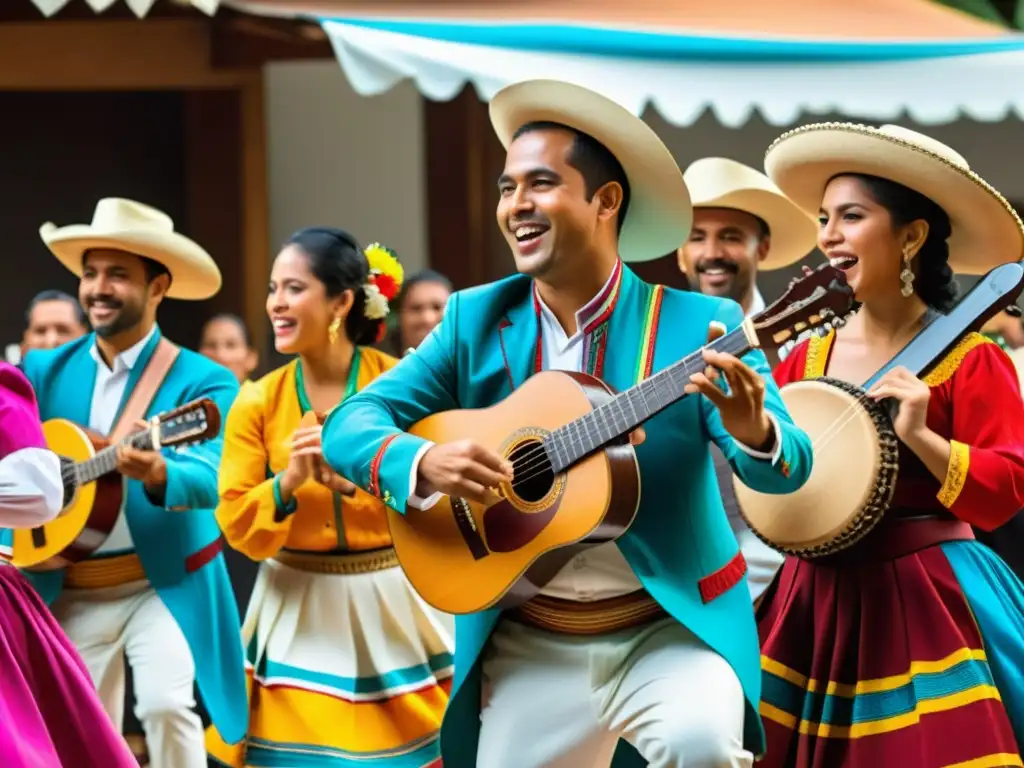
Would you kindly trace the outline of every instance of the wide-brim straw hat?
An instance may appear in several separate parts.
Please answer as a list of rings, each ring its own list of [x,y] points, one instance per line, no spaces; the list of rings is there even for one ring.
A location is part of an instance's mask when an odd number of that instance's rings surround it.
[[[630,186],[630,200],[619,238],[619,251],[623,261],[638,262],[649,261],[673,252],[688,238],[692,221],[690,198],[680,170],[670,151],[648,125],[619,104],[586,88],[557,80],[537,79],[512,84],[499,91],[490,101],[490,115],[493,127],[504,147],[508,148],[516,131],[525,124],[540,121],[555,122],[589,135],[607,148],[621,164]]]
[[[767,257],[759,265],[759,269],[770,270],[786,267],[800,260],[816,247],[818,226],[817,220],[806,213],[783,194],[765,174],[729,158],[709,157],[694,161],[683,174],[695,210],[702,208],[723,208],[746,212],[763,220],[769,228],[771,245]]]
[[[165,266],[171,275],[171,285],[167,294],[169,298],[192,300],[206,299],[216,294],[222,286],[222,276],[213,258],[195,242],[175,231],[172,219],[164,213],[150,206],[122,198],[104,198],[97,203],[91,223],[58,227],[48,222],[38,230],[44,242],[61,263],[79,278],[83,271],[83,257],[91,249],[114,249],[150,259]]]
[[[782,134],[767,150],[764,164],[767,174],[783,193],[808,214],[817,215],[827,182],[838,174],[851,173],[875,176],[896,182],[929,198],[944,210],[951,222],[951,235],[948,240],[950,266],[956,273],[983,274],[1001,264],[1020,260],[1024,255],[1024,226],[1011,204],[987,182],[971,170],[966,160],[950,147],[921,133],[897,126],[885,125],[877,128],[858,124],[831,122],[803,126]]]

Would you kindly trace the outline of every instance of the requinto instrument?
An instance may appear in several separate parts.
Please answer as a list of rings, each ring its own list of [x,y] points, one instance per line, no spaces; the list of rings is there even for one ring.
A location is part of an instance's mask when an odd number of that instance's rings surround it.
[[[61,458],[66,500],[70,496],[60,516],[44,525],[14,531],[11,564],[30,571],[47,571],[66,567],[90,556],[108,537],[120,514],[124,491],[123,477],[116,472],[117,450],[122,443],[140,450],[159,450],[164,447],[186,445],[211,439],[219,434],[221,419],[219,409],[211,399],[201,398],[153,417],[146,428],[134,431],[113,445],[100,434],[64,419],[52,419],[42,424],[47,447]]]
[[[535,374],[503,401],[490,408],[439,412],[413,425],[409,432],[439,443],[471,438],[512,462],[514,479],[499,489],[500,501],[490,506],[447,495],[432,507],[406,516],[388,508],[390,528],[398,560],[417,592],[429,603],[445,613],[464,614],[495,606],[514,608],[532,598],[573,557],[585,549],[616,539],[632,525],[640,500],[639,466],[628,435],[637,427],[683,397],[691,376],[706,366],[702,348],[619,394],[596,377],[581,373],[550,370]],[[854,300],[841,272],[827,265],[791,285],[783,297],[755,317],[708,344],[708,348],[739,356],[762,345],[778,347],[807,328],[814,328],[850,312]]]
[[[940,363],[961,340],[1018,297],[1024,287],[1024,267],[1017,262],[993,268],[947,315],[936,314],[901,351],[861,386],[826,377],[790,383],[779,390],[793,421],[811,437],[814,450],[813,470],[805,484],[790,494],[764,494],[749,488],[734,475],[733,482],[740,513],[757,537],[780,552],[808,559],[831,555],[855,545],[871,532],[885,516],[892,501],[898,475],[900,443],[892,425],[895,401],[874,401],[865,394],[888,370],[901,365],[920,378]]]

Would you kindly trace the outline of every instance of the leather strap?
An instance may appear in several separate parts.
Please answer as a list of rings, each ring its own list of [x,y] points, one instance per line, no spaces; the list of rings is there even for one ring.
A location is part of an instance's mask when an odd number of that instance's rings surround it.
[[[158,390],[175,361],[180,351],[179,347],[161,336],[153,353],[122,412],[120,417],[108,437],[111,444],[115,444],[131,433],[139,429],[138,422],[143,419]]]

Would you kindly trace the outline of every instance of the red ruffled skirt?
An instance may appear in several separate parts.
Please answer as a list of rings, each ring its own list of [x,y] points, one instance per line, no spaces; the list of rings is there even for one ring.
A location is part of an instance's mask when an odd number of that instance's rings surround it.
[[[1000,689],[1000,670],[1013,668],[992,663],[973,606],[941,545],[895,559],[834,567],[788,557],[772,590],[759,610],[763,679],[761,714],[767,734],[767,753],[758,765],[764,768],[992,768],[1022,765],[1018,743],[1004,697],[1024,698],[1024,691]],[[1024,654],[1021,620],[1010,617],[998,643],[1012,655]],[[958,557],[977,558],[982,546],[973,541],[956,543]],[[998,565],[990,566],[988,550],[977,561],[1002,580]],[[1007,570],[1006,577],[1021,586]]]

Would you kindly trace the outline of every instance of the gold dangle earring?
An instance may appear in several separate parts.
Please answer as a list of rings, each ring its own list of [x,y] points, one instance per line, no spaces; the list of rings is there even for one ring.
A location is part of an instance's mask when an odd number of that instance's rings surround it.
[[[339,332],[341,324],[341,319],[336,316],[329,326],[328,331],[330,343],[333,345],[337,343],[339,338]]]
[[[899,275],[901,283],[901,293],[903,297],[908,298],[914,293],[913,281],[915,277],[913,272],[910,267],[912,257],[909,253],[904,253],[904,264],[903,269]]]

